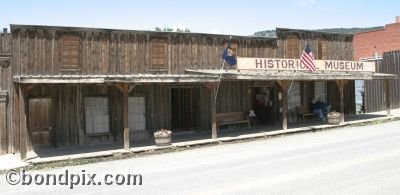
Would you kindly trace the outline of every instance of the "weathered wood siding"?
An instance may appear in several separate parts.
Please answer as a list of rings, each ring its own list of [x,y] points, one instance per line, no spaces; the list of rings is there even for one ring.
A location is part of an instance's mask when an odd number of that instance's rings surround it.
[[[122,96],[118,90],[112,86],[88,85],[35,85],[26,98],[50,98],[53,103],[51,119],[54,126],[54,136],[52,144],[56,147],[115,142],[121,142],[122,133],[122,118],[121,114],[122,105],[121,100]],[[145,97],[146,105],[146,129],[148,134],[157,129],[164,128],[171,128],[171,94],[171,88],[184,87],[195,88],[199,88],[199,96],[196,103],[201,105],[196,117],[196,125],[199,130],[207,131],[211,127],[210,120],[211,115],[210,111],[211,105],[210,92],[206,85],[199,83],[198,84],[178,85],[161,85],[157,84],[145,85],[137,85],[128,95],[133,96]],[[106,135],[87,135],[85,132],[85,112],[84,97],[108,97],[110,112],[110,133]],[[222,82],[217,100],[217,112],[246,112],[249,108],[250,94],[247,94],[251,82],[234,81],[234,82]],[[145,132],[130,132],[138,136]],[[27,121],[34,121],[40,119],[28,118]],[[28,143],[28,151],[34,149]],[[30,142],[30,136],[27,141]],[[27,109],[29,113],[29,107]]]
[[[185,69],[215,69],[220,68],[221,62],[221,56],[225,43],[229,40],[229,36],[199,34],[167,33],[148,32],[99,30],[71,30],[52,28],[15,28],[13,31],[14,47],[19,48],[13,53],[17,60],[14,66],[16,74],[27,75],[54,75],[65,74],[94,75],[109,74],[114,75],[119,74],[123,75],[141,73],[157,73],[183,74]],[[263,38],[255,38],[233,37],[231,41],[237,45],[237,55],[245,57],[276,57],[276,44],[274,40]],[[64,70],[62,62],[62,43],[61,36],[70,34],[80,37],[79,54],[80,69]],[[151,55],[152,39],[161,39],[166,40],[167,53],[166,60],[167,64],[165,70],[159,70],[151,69]]]
[[[300,57],[306,45],[309,44],[313,51],[314,56],[316,56],[319,49],[321,49],[321,40],[325,41],[324,42],[323,46],[325,50],[326,54],[323,56],[330,60],[353,60],[353,50],[352,35],[335,34],[314,32],[310,31],[302,31],[286,29],[282,29],[277,31],[278,37],[278,46],[277,53],[283,56],[279,57],[287,58],[287,48],[286,37],[293,35],[298,38],[299,42],[298,48],[298,58]],[[345,114],[355,114],[355,88],[354,81],[348,81],[344,87],[345,110]],[[335,82],[333,81],[327,81],[327,99],[328,103],[332,104],[334,110],[339,111],[340,100],[339,99],[339,91]],[[309,98],[303,97],[302,100],[302,104],[306,104]],[[313,92],[311,95],[313,96]]]
[[[0,58],[1,56],[0,63],[0,155],[13,152],[11,141],[12,137],[12,132],[10,132],[11,126],[11,107],[9,103],[12,96],[10,94],[10,90],[12,86],[11,71],[10,65],[11,63],[11,34],[4,32],[6,33],[0,33]]]
[[[384,92],[385,88],[384,87],[384,81],[380,80],[373,80],[371,81],[365,81],[364,84],[365,96],[365,100],[364,104],[366,112],[374,112],[386,110],[386,106]],[[376,60],[376,68],[377,72],[382,73],[386,73],[395,74],[400,76],[400,51],[393,51],[389,52],[385,52],[382,60]],[[389,80],[390,89],[390,95],[391,109],[400,108],[400,79],[394,80]]]

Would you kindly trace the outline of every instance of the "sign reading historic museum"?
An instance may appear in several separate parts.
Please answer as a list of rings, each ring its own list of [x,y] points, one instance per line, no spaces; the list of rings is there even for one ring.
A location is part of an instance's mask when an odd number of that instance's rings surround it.
[[[304,64],[301,63],[299,59],[289,59],[267,58],[245,58],[237,57],[237,69],[242,70],[300,70],[309,71]],[[344,61],[336,60],[315,60],[316,70],[319,71],[354,71],[371,72],[375,72],[375,62]]]

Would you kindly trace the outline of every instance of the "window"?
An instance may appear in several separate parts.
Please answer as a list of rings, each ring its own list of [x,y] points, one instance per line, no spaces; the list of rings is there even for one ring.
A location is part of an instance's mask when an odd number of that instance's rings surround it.
[[[61,38],[61,69],[66,70],[75,70],[80,69],[80,40],[79,36],[71,35],[63,35]]]
[[[151,69],[166,69],[167,67],[167,43],[166,39],[152,39],[151,46]]]
[[[300,106],[301,104],[301,83],[299,82],[293,82],[290,89],[291,89],[288,93],[288,110],[294,110],[296,106]]]
[[[286,39],[286,58],[292,59],[296,59],[299,58],[299,40],[297,36],[295,35],[289,35]]]
[[[321,101],[327,102],[327,82],[323,81],[318,81],[320,82],[315,82],[314,85],[314,95],[316,98],[320,98]]]
[[[86,134],[90,134],[107,133],[109,132],[109,117],[108,98],[104,97],[86,97],[85,100],[85,108],[86,130]]]
[[[318,51],[316,60],[317,59],[325,60],[327,59],[327,55],[328,51],[327,53],[328,48],[327,47],[328,41],[324,38],[319,38],[318,41],[318,49],[317,47]]]
[[[136,130],[145,130],[146,128],[145,108],[145,98],[143,97],[129,97],[128,100],[128,118],[129,116],[128,122],[128,126],[131,131]]]

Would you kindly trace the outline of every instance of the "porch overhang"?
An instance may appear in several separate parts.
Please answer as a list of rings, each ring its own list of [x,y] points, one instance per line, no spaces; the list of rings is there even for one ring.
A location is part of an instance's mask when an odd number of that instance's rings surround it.
[[[379,73],[365,72],[350,72],[316,71],[312,72],[304,71],[285,71],[247,70],[238,70],[234,69],[230,70],[201,69],[200,70],[186,69],[186,73],[190,74],[209,75],[220,75],[225,80],[296,80],[300,81],[303,80],[378,80],[397,79],[399,76],[392,74]]]
[[[16,83],[27,84],[96,84],[119,83],[183,83],[206,82],[217,82],[219,77],[218,75],[212,75],[186,74],[180,75],[158,74],[136,74],[134,75],[38,75],[14,76],[12,80]]]

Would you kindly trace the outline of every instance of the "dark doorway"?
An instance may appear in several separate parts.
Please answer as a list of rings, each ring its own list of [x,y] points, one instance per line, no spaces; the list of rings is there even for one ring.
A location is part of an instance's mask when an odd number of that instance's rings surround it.
[[[275,124],[276,115],[277,101],[275,97],[275,87],[271,86],[269,87],[253,87],[252,90],[252,109],[254,109],[257,119],[259,124]]]
[[[195,128],[197,123],[198,113],[199,108],[198,104],[199,94],[199,88],[171,88],[171,108],[172,130],[191,130]]]
[[[52,116],[51,110],[52,104],[51,98],[33,98],[29,100],[29,113],[28,118],[29,122],[28,127],[33,146],[50,146],[52,142],[52,136],[54,135],[52,131],[52,124],[51,120]]]

